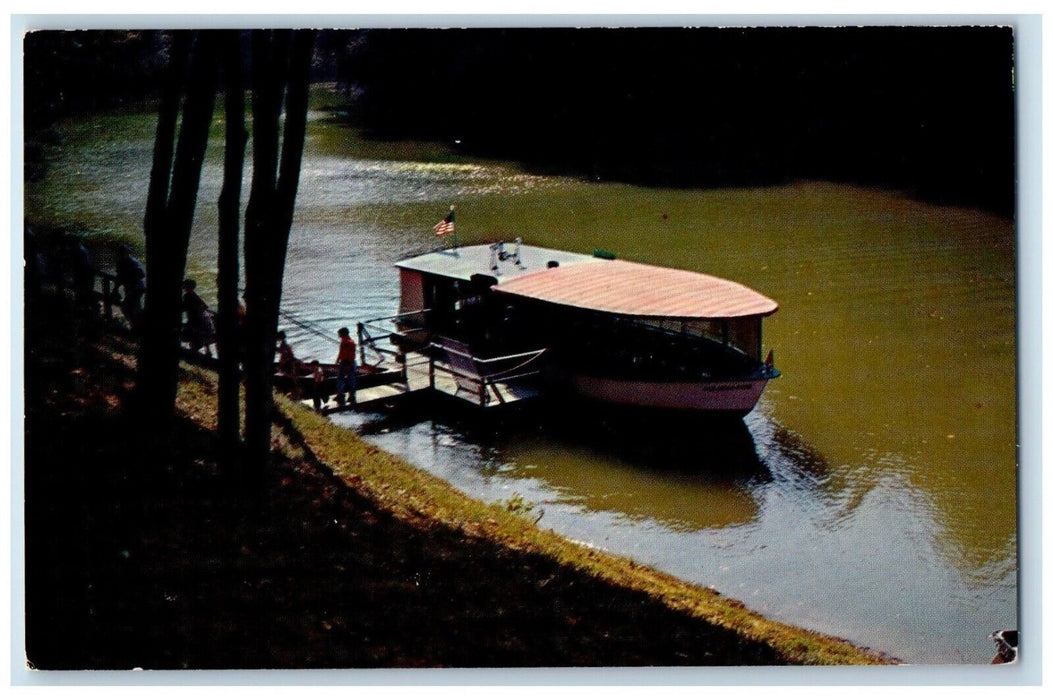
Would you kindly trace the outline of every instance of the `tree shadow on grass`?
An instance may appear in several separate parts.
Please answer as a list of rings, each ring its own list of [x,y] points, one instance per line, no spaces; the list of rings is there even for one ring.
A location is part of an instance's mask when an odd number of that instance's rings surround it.
[[[184,417],[164,443],[146,442],[119,409],[131,388],[130,370],[101,353],[84,353],[78,362],[27,363],[26,482],[26,649],[31,666],[40,669],[146,669],[502,667],[785,664],[772,648],[671,609],[642,593],[611,584],[541,555],[513,550],[444,525],[401,521],[309,460],[278,459],[264,471],[259,491],[248,495],[218,470],[216,436]]]

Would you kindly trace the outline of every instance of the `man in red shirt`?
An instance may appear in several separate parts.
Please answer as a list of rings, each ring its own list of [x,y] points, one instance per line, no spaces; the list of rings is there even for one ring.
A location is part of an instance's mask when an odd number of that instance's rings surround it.
[[[356,403],[356,343],[351,339],[348,327],[343,327],[338,330],[340,343],[336,362],[338,366],[338,373],[336,385],[337,401],[340,406],[345,406],[344,393],[348,391],[352,405]]]

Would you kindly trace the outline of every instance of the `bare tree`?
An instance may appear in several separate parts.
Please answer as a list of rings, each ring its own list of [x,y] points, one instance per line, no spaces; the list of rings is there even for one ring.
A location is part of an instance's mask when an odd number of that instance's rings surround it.
[[[241,32],[225,30],[222,37],[222,60],[226,84],[225,101],[226,128],[223,184],[218,204],[218,269],[217,340],[219,348],[218,430],[223,462],[229,471],[237,460],[240,442],[239,324],[238,319],[239,245],[242,179],[246,146],[244,83],[241,52]]]
[[[214,107],[217,77],[217,37],[214,32],[178,32],[174,40],[169,80],[161,98],[144,226],[149,277],[138,366],[136,414],[146,425],[163,433],[173,420],[177,387],[181,314],[181,281],[184,273],[200,178]],[[179,102],[185,90],[178,142],[173,151],[173,140],[179,115]]]
[[[244,248],[246,285],[245,358],[246,411],[245,462],[260,468],[270,456],[274,348],[287,247],[297,192],[305,137],[310,65],[314,36],[311,30],[284,31],[256,30],[252,38],[253,173],[246,218]],[[283,102],[285,119],[279,152],[279,133]]]

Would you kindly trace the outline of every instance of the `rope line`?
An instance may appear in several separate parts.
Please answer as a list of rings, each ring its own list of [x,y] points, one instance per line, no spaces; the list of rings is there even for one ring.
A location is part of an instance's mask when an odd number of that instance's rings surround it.
[[[315,322],[300,318],[290,312],[283,310],[279,310],[279,315],[293,325],[307,332],[332,342],[339,343],[339,338],[328,331]]]

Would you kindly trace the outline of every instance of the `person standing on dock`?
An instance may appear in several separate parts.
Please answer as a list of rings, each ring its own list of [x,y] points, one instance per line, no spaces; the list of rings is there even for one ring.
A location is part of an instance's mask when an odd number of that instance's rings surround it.
[[[325,381],[325,374],[318,360],[312,360],[309,364],[311,375],[310,393],[315,411],[321,411],[324,403],[328,402],[328,396],[323,394]]]
[[[132,255],[131,248],[122,244],[116,264],[116,285],[123,288],[123,296],[120,303],[121,310],[132,329],[137,331],[142,311],[142,299],[145,292],[145,272],[141,263]]]
[[[356,343],[351,339],[348,327],[343,327],[338,330],[340,342],[336,363],[338,367],[337,384],[336,382],[337,402],[341,407],[345,405],[344,392],[349,393],[352,405],[356,403]]]
[[[299,383],[299,363],[295,356],[291,346],[287,341],[285,331],[278,331],[277,335],[278,345],[276,349],[278,354],[278,370],[284,375],[289,378],[291,385],[291,392],[294,398],[298,398],[301,394]]]
[[[287,341],[286,335],[284,331],[277,331],[277,337],[278,344],[276,350],[278,354],[278,368],[282,373],[292,376],[296,375],[296,360],[291,346]]]

